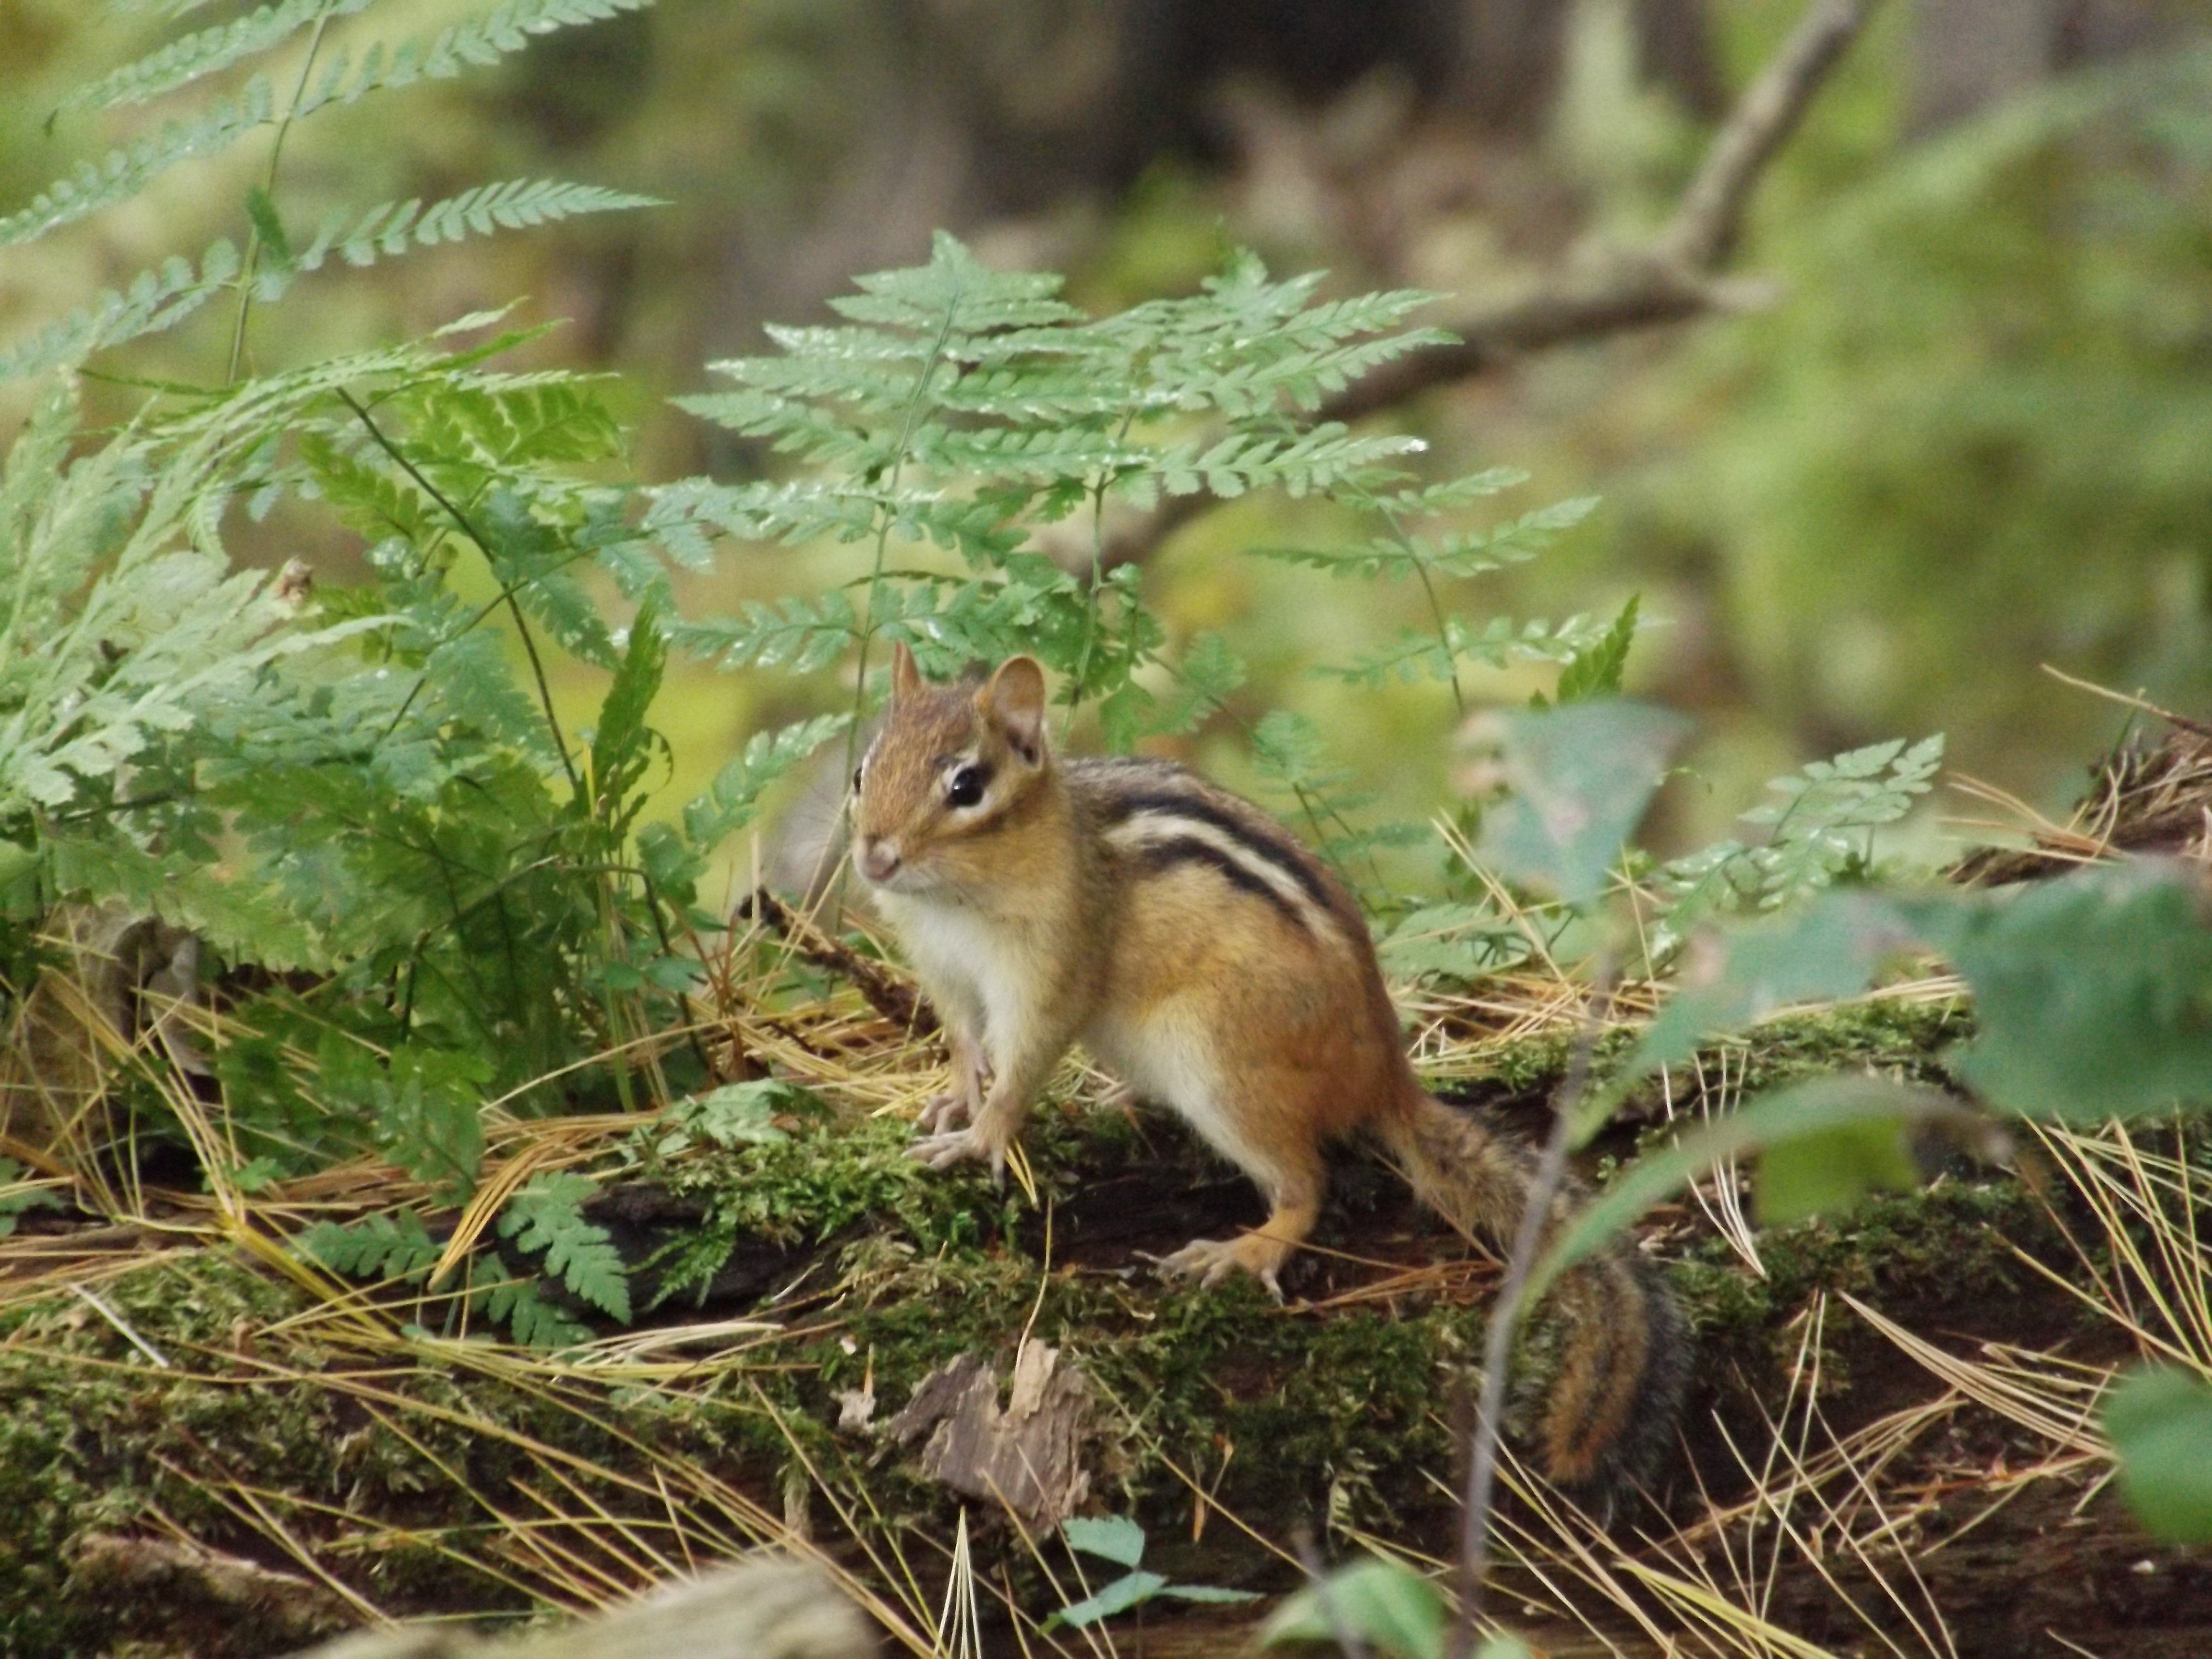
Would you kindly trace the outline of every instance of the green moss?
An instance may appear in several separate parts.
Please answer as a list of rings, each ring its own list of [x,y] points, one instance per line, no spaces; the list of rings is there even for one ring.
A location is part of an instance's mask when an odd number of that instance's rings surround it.
[[[1190,1550],[1188,1474],[1227,1509],[1279,1529],[1303,1516],[1431,1540],[1447,1527],[1452,1393],[1480,1351],[1483,1310],[1407,1297],[1394,1309],[1281,1309],[1243,1279],[1210,1291],[1094,1268],[1041,1270],[1025,1199],[973,1171],[931,1172],[905,1158],[907,1125],[885,1121],[810,1127],[787,1141],[693,1160],[669,1176],[710,1216],[692,1247],[717,1259],[738,1241],[816,1257],[813,1288],[837,1287],[834,1304],[794,1318],[799,1334],[750,1367],[713,1370],[687,1393],[574,1386],[564,1401],[426,1349],[398,1350],[374,1384],[395,1402],[380,1419],[315,1374],[331,1357],[275,1332],[306,1308],[301,1295],[216,1250],[163,1259],[102,1285],[101,1295],[132,1329],[175,1363],[158,1370],[80,1301],[57,1298],[0,1320],[0,1624],[21,1650],[96,1650],[130,1634],[116,1608],[80,1607],[66,1595],[67,1547],[88,1529],[141,1528],[151,1505],[217,1547],[254,1546],[219,1494],[225,1480],[339,1506],[356,1517],[344,1557],[364,1590],[393,1610],[527,1611],[527,1601],[461,1559],[489,1542],[485,1510],[543,1474],[512,1436],[638,1474],[636,1444],[700,1460],[774,1510],[798,1453],[847,1493],[862,1482],[889,1526],[949,1522],[955,1504],[876,1437],[838,1431],[836,1393],[872,1377],[884,1420],[938,1364],[971,1351],[1006,1364],[1024,1330],[1058,1346],[1093,1379],[1107,1409],[1093,1466],[1095,1501],[1152,1528],[1151,1566],[1193,1581],[1266,1583],[1259,1557],[1224,1558],[1235,1529],[1209,1528],[1205,1552]],[[1793,1321],[1815,1291],[1849,1290],[1896,1309],[2008,1302],[2035,1287],[2011,1242],[2058,1254],[2035,1200],[2009,1181],[1945,1181],[1928,1192],[1873,1201],[1850,1217],[1762,1234],[1763,1279],[1708,1238],[1671,1270],[1700,1334],[1700,1377],[1771,1384],[1795,1340]],[[1954,1011],[1874,1005],[1762,1026],[1729,1065],[1754,1088],[1840,1062],[1932,1076],[1933,1054],[1960,1032]],[[1036,1113],[1024,1143],[1042,1187],[1061,1201],[1156,1153],[1161,1137],[1120,1112]],[[1557,1045],[1528,1045],[1507,1075],[1534,1079],[1559,1061]],[[614,1514],[641,1500],[612,1482],[578,1477]],[[301,1509],[295,1524],[327,1541],[332,1525]],[[1852,1373],[1845,1353],[1826,1375],[1839,1388]]]

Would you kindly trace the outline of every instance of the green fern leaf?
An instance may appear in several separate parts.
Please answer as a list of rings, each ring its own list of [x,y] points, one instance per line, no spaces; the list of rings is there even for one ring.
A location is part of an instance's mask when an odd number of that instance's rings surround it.
[[[197,270],[181,257],[173,257],[156,269],[140,273],[125,291],[106,291],[94,301],[0,353],[0,383],[24,378],[59,365],[79,362],[94,352],[176,325],[234,284],[240,266],[236,247],[226,239],[211,245]]]
[[[399,1280],[411,1285],[422,1282],[442,1252],[413,1212],[403,1209],[394,1213],[370,1215],[349,1224],[319,1221],[299,1236],[300,1247],[308,1256],[333,1271],[356,1278]]]
[[[1478,628],[1459,615],[1446,616],[1442,633],[1405,629],[1389,644],[1363,652],[1347,665],[1322,665],[1314,673],[1375,689],[1389,684],[1449,679],[1460,662],[1472,662],[1498,669],[1528,660],[1565,662],[1599,644],[1605,632],[1580,616],[1555,623],[1535,620],[1516,625],[1510,617],[1495,617]]]
[[[419,199],[382,203],[356,216],[345,210],[330,216],[296,261],[301,270],[319,270],[334,250],[348,264],[362,268],[421,246],[537,226],[585,215],[666,205],[658,198],[562,181],[525,179],[486,185],[423,207]]]
[[[1943,754],[1943,738],[1939,733],[1909,746],[1896,739],[1808,764],[1800,773],[1771,781],[1767,787],[1782,799],[1743,813],[1743,821],[1768,830],[1762,845],[1723,841],[1666,865],[1653,884],[1670,908],[1660,954],[1676,943],[1689,921],[1701,914],[1739,907],[1771,910],[1833,882],[1850,871],[1871,868],[1874,830],[1902,818],[1931,787]]]
[[[1554,697],[1560,703],[1618,694],[1621,691],[1627,656],[1637,631],[1640,597],[1632,594],[1613,624],[1595,643],[1577,653],[1562,671],[1555,688]]]
[[[119,900],[175,927],[192,931],[229,960],[254,963],[276,971],[327,971],[335,963],[330,942],[313,922],[264,890],[226,878],[211,865],[191,856],[157,856],[117,836],[59,836],[51,842],[51,878],[57,894],[96,901]]]
[[[583,1218],[579,1206],[596,1190],[596,1183],[584,1176],[568,1174],[538,1176],[517,1191],[499,1218],[501,1236],[513,1239],[520,1250],[544,1252],[544,1272],[558,1279],[571,1293],[623,1323],[629,1321],[631,1310],[627,1271],[605,1229]]]
[[[481,1115],[483,1091],[491,1078],[491,1066],[481,1055],[467,1051],[445,1052],[410,1045],[394,1049],[388,1074],[374,1077],[371,1086],[378,1146],[389,1159],[436,1189],[440,1202],[459,1206],[474,1191],[485,1146]]]
[[[637,791],[658,751],[658,739],[647,723],[650,707],[661,685],[667,647],[654,606],[648,605],[634,619],[611,684],[602,702],[590,749],[590,774],[592,799],[604,820],[619,830],[626,830],[629,820],[646,801]]]
[[[691,653],[713,659],[726,670],[749,665],[775,666],[787,664],[796,672],[809,672],[836,662],[860,637],[860,622],[850,599],[835,589],[811,600],[793,596],[774,603],[748,601],[736,618],[671,624],[671,642]]]
[[[1525,933],[1486,905],[1451,902],[1423,907],[1403,917],[1377,945],[1377,955],[1387,973],[1399,979],[1416,980],[1438,976],[1468,982],[1525,961],[1531,951]]]
[[[224,24],[191,33],[71,92],[61,101],[60,109],[104,108],[145,102],[224,70],[252,56],[269,51],[326,15],[332,18],[354,15],[375,3],[375,0],[280,0]]]
[[[1438,484],[1411,488],[1376,499],[1374,507],[1400,518],[1425,517],[1471,506],[1476,501],[1526,483],[1530,475],[1522,468],[1498,467],[1467,475]]]
[[[707,790],[684,807],[681,817],[685,837],[696,849],[704,854],[754,819],[763,792],[851,725],[848,714],[819,716],[777,729],[755,733],[738,757],[725,764]]]
[[[83,162],[70,178],[56,181],[24,209],[0,219],[0,246],[27,244],[53,229],[137,196],[159,174],[180,162],[222,154],[248,132],[275,119],[273,94],[266,78],[257,75],[249,81],[238,100],[222,100],[187,121],[167,123],[156,134],[109,153],[100,163]]]
[[[490,1251],[472,1263],[470,1279],[472,1300],[480,1296],[484,1310],[495,1322],[508,1325],[516,1342],[531,1348],[550,1351],[574,1346],[590,1339],[591,1332],[562,1310],[542,1298],[533,1278],[513,1276],[496,1251]]]
[[[446,28],[427,44],[413,40],[391,50],[380,40],[370,47],[356,70],[348,54],[337,54],[299,106],[302,118],[333,103],[353,103],[374,92],[405,87],[422,79],[453,78],[472,67],[487,66],[525,48],[532,37],[649,7],[653,0],[511,0],[482,16]]]
[[[939,335],[978,336],[995,331],[1044,328],[1082,320],[1082,313],[1056,298],[1063,279],[1052,274],[994,271],[981,264],[963,244],[942,230],[933,236],[931,262],[926,266],[855,278],[861,295],[832,297],[830,308],[854,321],[902,329],[927,337]]]

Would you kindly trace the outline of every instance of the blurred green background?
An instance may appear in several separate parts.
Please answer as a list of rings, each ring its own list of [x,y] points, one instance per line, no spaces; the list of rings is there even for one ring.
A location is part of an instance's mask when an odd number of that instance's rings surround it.
[[[1761,183],[1733,270],[1759,285],[1740,312],[1549,349],[1379,416],[1429,439],[1437,474],[1509,463],[1535,475],[1504,511],[1595,493],[1605,507],[1542,560],[1449,597],[1475,615],[1609,612],[1638,592],[1650,626],[1631,661],[1632,689],[1692,711],[1701,735],[1650,838],[1668,851],[1721,834],[1768,775],[1857,743],[1944,731],[1954,769],[2056,811],[2126,713],[2039,672],[2044,664],[2203,716],[2212,702],[2212,6],[2179,0],[1889,0]],[[1096,311],[1194,287],[1232,243],[1255,247],[1279,273],[1326,267],[1332,292],[1410,284],[1478,302],[1531,290],[1646,237],[1668,214],[1716,124],[1802,13],[1791,0],[668,0],[545,41],[483,73],[380,94],[300,129],[286,150],[276,199],[301,225],[333,204],[446,194],[492,179],[556,176],[665,198],[668,206],[431,250],[362,272],[328,269],[255,318],[250,359],[264,369],[396,337],[520,295],[522,319],[568,319],[532,356],[619,374],[642,478],[746,475],[766,463],[664,401],[709,383],[705,362],[768,349],[763,321],[814,322],[853,274],[924,259],[933,227],[952,228],[992,264],[1066,270],[1071,298]],[[1285,705],[1312,713],[1397,812],[1419,817],[1446,799],[1453,714],[1441,686],[1355,692],[1305,672],[1416,620],[1417,593],[1346,586],[1237,556],[1242,546],[1319,532],[1291,502],[1251,502],[1191,522],[1150,561],[1147,593],[1176,631],[1221,627],[1255,665],[1247,714]],[[161,103],[94,116],[64,106],[68,90],[167,40],[252,8],[0,0],[0,215],[25,204],[76,162],[172,118]],[[125,208],[0,254],[0,345],[167,256],[246,232],[243,199],[267,152],[248,144],[207,167],[179,167]],[[752,730],[836,703],[836,686],[694,668],[674,678],[658,712],[678,757],[670,796],[687,795]],[[836,550],[733,548],[689,597],[704,610],[822,586],[851,563]],[[117,374],[219,379],[231,318],[220,305],[102,365]],[[257,562],[303,556],[343,581],[359,549],[321,521],[281,514],[240,542]],[[481,6],[390,0],[377,23],[430,31]],[[1240,762],[1227,722],[1189,750],[1234,781]],[[27,394],[2,387],[0,430],[12,434]],[[1484,695],[1518,698],[1543,679],[1498,676]],[[136,393],[108,384],[94,404],[119,414]],[[580,670],[563,693],[580,710],[595,693]]]

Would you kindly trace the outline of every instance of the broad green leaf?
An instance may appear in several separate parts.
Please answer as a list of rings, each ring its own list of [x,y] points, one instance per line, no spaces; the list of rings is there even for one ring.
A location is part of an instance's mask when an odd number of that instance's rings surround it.
[[[1939,896],[1901,902],[1899,908],[1970,983],[1975,996],[1978,1033],[1949,1057],[1956,1075],[1991,1103],[2022,1115],[2095,1121],[2113,1115],[2160,1113],[2212,1102],[2212,933],[2194,883],[2182,867],[2160,860],[2092,868],[2009,892]]]
[[[1213,1586],[1169,1584],[1158,1592],[1164,1597],[1194,1602],[1230,1604],[1261,1600],[1257,1593]]]
[[[1046,1622],[1047,1630],[1057,1624],[1078,1628],[1101,1621],[1148,1600],[1164,1588],[1167,1580],[1160,1574],[1136,1570],[1112,1582],[1093,1595],[1065,1608]]]
[[[2151,1535],[2173,1543],[2212,1543],[2212,1385],[2177,1368],[2162,1366],[2136,1370],[2116,1386],[2105,1402],[2105,1427],[2118,1459],[2120,1488],[2131,1510]]]
[[[1673,1146],[1644,1154],[1577,1214],[1533,1268],[1526,1292],[1528,1306],[1567,1268],[1598,1251],[1651,1206],[1732,1154],[1779,1146],[1804,1137],[1924,1118],[1954,1117],[1965,1109],[1945,1094],[1869,1076],[1828,1076],[1770,1093],[1707,1126],[1681,1136]]]
[[[1569,904],[1584,904],[1598,896],[1665,772],[1668,759],[1689,727],[1686,719],[1671,712],[1624,700],[1584,702],[1558,708],[1501,712],[1487,718],[1497,741],[1497,777],[1511,791],[1506,799],[1486,810],[1481,854],[1486,863],[1512,880],[1551,892]]]
[[[1780,1225],[1820,1215],[1835,1215],[1850,1210],[1874,1191],[1909,1191],[1919,1184],[1920,1172],[1908,1144],[1909,1122],[1899,1119],[1877,1120],[1797,1136],[1771,1146],[1760,1158],[1756,1188],[1758,1218],[1762,1225]]]
[[[1742,1029],[1771,1012],[1795,1005],[1863,993],[1885,963],[1915,947],[1915,936],[1895,901],[1862,890],[1826,893],[1786,915],[1702,935],[1694,939],[1675,991],[1643,1036],[1623,1071],[1636,1077],[1687,1058],[1711,1035]]]
[[[1070,1547],[1133,1570],[1141,1563],[1146,1546],[1146,1531],[1137,1522],[1124,1516],[1071,1518],[1061,1524],[1062,1537]]]
[[[1447,1632],[1446,1609],[1442,1597],[1430,1579],[1401,1565],[1370,1558],[1340,1569],[1293,1594],[1264,1622],[1258,1638],[1263,1647],[1291,1642],[1335,1644],[1341,1631],[1392,1659],[1442,1659]]]

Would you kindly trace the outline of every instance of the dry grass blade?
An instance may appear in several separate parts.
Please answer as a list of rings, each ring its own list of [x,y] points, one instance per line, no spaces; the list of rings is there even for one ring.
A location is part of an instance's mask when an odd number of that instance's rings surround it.
[[[2109,1447],[2092,1425],[2095,1407],[2112,1372],[2107,1368],[2072,1368],[2039,1372],[2015,1364],[2002,1366],[1979,1364],[1955,1356],[1898,1324],[1848,1292],[1840,1292],[1843,1300],[1875,1330],[1963,1396],[2060,1449],[2097,1456],[2109,1455]]]
[[[2093,1247],[2078,1239],[2055,1210],[2051,1217],[2069,1239],[2092,1289],[2087,1291],[2042,1269],[2065,1288],[2126,1328],[2143,1349],[2212,1377],[2212,1268],[2209,1268],[2196,1218],[2212,1197],[2212,1178],[2180,1152],[2170,1158],[2145,1150],[2129,1125],[2114,1121],[2087,1133],[2058,1124],[2034,1123],[2036,1136],[2097,1223],[2100,1237]]]

